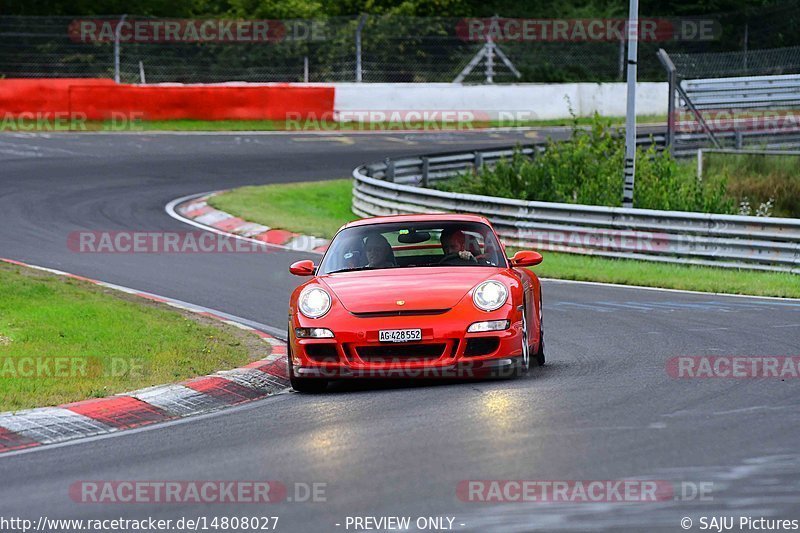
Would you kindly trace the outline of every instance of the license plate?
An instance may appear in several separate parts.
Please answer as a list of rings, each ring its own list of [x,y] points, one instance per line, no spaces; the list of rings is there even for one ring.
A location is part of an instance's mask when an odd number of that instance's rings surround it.
[[[422,338],[421,329],[404,329],[400,330],[379,330],[379,342],[405,342],[420,341]]]

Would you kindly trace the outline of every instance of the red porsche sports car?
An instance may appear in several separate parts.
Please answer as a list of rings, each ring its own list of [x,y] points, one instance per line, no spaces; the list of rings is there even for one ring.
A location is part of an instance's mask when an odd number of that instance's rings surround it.
[[[322,391],[331,379],[355,377],[467,377],[511,369],[514,373],[526,372],[534,359],[540,366],[545,363],[540,281],[527,267],[541,263],[543,257],[535,251],[519,251],[509,260],[489,221],[480,216],[457,214],[429,214],[379,217],[350,222],[338,231],[318,267],[309,260],[299,261],[290,266],[291,274],[313,277],[294,291],[289,305],[288,366],[292,387],[301,392]]]

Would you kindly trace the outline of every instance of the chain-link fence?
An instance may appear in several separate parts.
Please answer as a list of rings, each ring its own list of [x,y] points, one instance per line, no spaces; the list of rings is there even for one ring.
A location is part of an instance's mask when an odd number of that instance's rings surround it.
[[[667,138],[671,143],[672,152],[678,155],[692,155],[699,149],[795,149],[800,147],[800,46],[774,49],[692,54],[659,52],[659,56],[668,75],[670,104]]]
[[[346,82],[451,82],[463,73],[465,82],[531,82],[616,81],[623,79],[625,46],[623,19],[603,19],[534,21],[538,34],[502,34],[524,22],[500,18],[501,38],[494,43],[500,50],[464,72],[487,43],[488,32],[473,38],[463,32],[473,19],[378,16],[328,18],[324,20],[298,20],[266,21],[272,30],[280,30],[264,40],[232,40],[154,39],[152,33],[142,36],[119,32],[121,16],[82,19],[70,17],[0,17],[0,77],[115,77],[115,40],[119,40],[119,77],[124,82],[205,82],[238,81],[265,82]],[[657,37],[639,41],[639,79],[646,81],[662,81],[665,75],[655,55],[660,46],[679,54],[743,49],[755,43],[800,44],[800,38],[791,23],[800,23],[796,14],[781,6],[756,15],[737,13],[712,17],[677,19],[649,19],[656,29]],[[164,21],[129,15],[126,22],[154,25]],[[591,37],[595,21],[605,29],[598,38]],[[750,63],[771,61],[749,52]],[[546,33],[560,24],[566,28],[565,33]],[[714,30],[704,35],[697,29],[705,26]],[[498,54],[506,55],[512,69]],[[797,8],[800,1],[791,0]]]
[[[671,53],[670,56],[675,65],[679,79],[686,79],[778,75],[800,73],[800,46],[773,49],[691,54],[683,53]]]
[[[621,81],[625,72],[624,19],[472,19],[387,16],[336,17],[313,20],[260,21],[269,25],[268,39],[157,39],[151,30],[159,24],[175,23],[188,30],[192,21],[163,20],[126,15],[127,27],[120,24],[122,17],[30,17],[0,16],[0,77],[114,77],[116,70],[115,41],[119,36],[119,75],[122,82],[210,82],[235,81],[268,82],[451,82],[463,73],[464,82],[532,82]],[[659,48],[666,48],[686,77],[782,72],[800,65],[800,0],[789,0],[776,5],[701,17],[640,17],[643,38],[639,43],[639,80],[664,81],[665,74],[655,55]],[[487,43],[486,37],[492,37],[499,52],[467,68]],[[137,36],[134,24],[149,26],[149,31]],[[472,34],[473,23],[484,27],[485,31]],[[654,29],[648,39],[647,24]],[[196,28],[207,21],[194,21]],[[754,51],[774,47],[781,50]],[[512,68],[500,56],[506,56]]]

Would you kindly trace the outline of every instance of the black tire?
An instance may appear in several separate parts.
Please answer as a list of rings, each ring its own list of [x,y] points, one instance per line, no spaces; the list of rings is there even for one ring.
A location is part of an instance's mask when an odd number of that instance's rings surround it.
[[[287,351],[288,363],[287,365],[290,383],[291,387],[297,392],[302,393],[307,393],[311,394],[324,392],[327,388],[328,380],[319,378],[309,378],[295,377],[294,372],[291,351],[291,338],[287,335]]]
[[[514,368],[514,377],[520,377],[528,373],[532,364],[532,360],[530,350],[530,346],[527,340],[527,321],[526,316],[527,310],[525,305],[522,310],[523,324],[523,336],[522,340],[523,346],[523,356],[520,357],[518,362]],[[524,359],[527,354],[527,361]]]
[[[546,361],[545,352],[544,336],[542,330],[540,330],[540,336],[538,349],[536,353],[534,358],[530,358],[532,362],[535,357],[537,363],[540,367],[545,365]]]

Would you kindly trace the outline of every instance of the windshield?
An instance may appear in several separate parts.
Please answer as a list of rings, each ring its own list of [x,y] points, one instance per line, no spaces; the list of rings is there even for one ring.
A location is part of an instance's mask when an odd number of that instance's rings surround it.
[[[500,245],[493,231],[486,224],[470,222],[413,222],[393,224],[389,223],[350,227],[339,232],[331,244],[319,269],[320,274],[359,270],[441,266],[476,267],[508,267]]]

